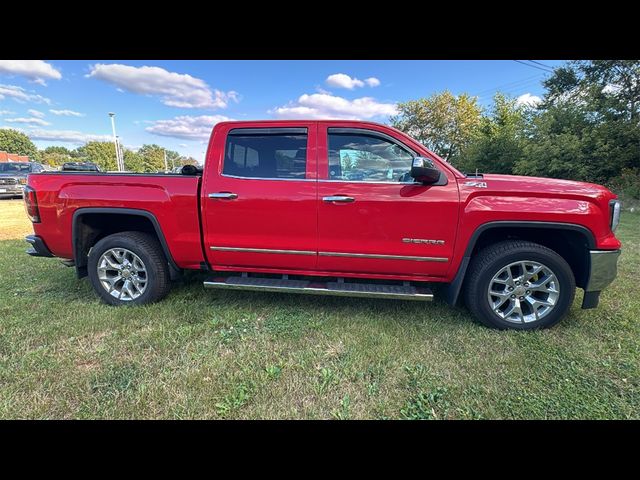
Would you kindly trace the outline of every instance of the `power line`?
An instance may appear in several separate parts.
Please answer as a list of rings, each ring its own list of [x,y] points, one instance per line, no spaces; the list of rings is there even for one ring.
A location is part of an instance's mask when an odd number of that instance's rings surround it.
[[[547,65],[537,61],[532,60],[528,60],[528,61],[550,69],[554,69],[554,67]]]
[[[528,63],[518,60],[514,60],[515,62],[540,70],[544,71],[548,73],[553,73],[553,70],[550,70],[546,68],[543,68],[539,66]]]
[[[481,96],[487,93],[491,93],[491,92],[505,88],[511,89],[521,85],[527,84],[530,82],[537,81],[543,74],[535,74],[535,75],[503,84],[491,88],[485,89],[473,95],[474,96]]]

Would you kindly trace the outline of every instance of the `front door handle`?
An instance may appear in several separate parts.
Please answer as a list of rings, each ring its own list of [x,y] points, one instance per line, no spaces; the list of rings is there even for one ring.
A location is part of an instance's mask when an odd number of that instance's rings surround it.
[[[347,203],[351,203],[355,201],[355,198],[347,196],[340,195],[337,195],[333,196],[327,196],[322,198],[323,201],[332,203],[333,202]]]
[[[226,192],[215,192],[217,193],[212,193],[208,194],[208,198],[215,199],[229,199],[229,200],[238,198],[238,196],[236,193]]]

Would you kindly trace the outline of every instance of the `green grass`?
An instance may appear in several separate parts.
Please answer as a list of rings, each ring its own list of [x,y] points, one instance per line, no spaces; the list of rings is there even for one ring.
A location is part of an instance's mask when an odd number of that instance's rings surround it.
[[[498,332],[475,324],[464,308],[451,309],[439,299],[430,304],[357,299],[203,290],[200,275],[188,275],[162,303],[136,308],[113,308],[100,303],[86,280],[76,280],[73,271],[56,260],[27,257],[22,236],[30,226],[12,227],[12,238],[0,241],[0,418],[316,418],[343,419],[640,418],[640,302],[637,281],[640,276],[640,214],[624,213],[618,235],[624,243],[617,281],[602,295],[599,309],[582,311],[580,290],[569,316],[551,330],[532,332]],[[7,233],[8,212],[0,213],[0,229]]]

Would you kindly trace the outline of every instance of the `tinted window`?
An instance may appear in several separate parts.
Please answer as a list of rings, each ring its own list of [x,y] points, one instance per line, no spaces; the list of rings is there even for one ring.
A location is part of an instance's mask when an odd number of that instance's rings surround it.
[[[241,129],[236,133],[230,133],[227,138],[223,170],[223,174],[252,178],[301,179],[305,179],[306,169],[307,135],[298,133],[275,133],[261,134],[259,129],[252,129],[252,133],[244,134]]]
[[[398,145],[375,134],[353,134],[333,133],[330,129],[328,138],[329,154],[329,180],[384,182],[413,182],[409,175],[413,158],[413,154]]]
[[[31,170],[30,164],[26,163],[17,163],[9,162],[7,163],[0,163],[0,172],[5,173],[29,173]]]

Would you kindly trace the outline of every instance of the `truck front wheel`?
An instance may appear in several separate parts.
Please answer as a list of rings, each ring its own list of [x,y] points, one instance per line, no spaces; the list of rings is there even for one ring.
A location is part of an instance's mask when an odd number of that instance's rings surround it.
[[[514,240],[501,242],[485,248],[479,252],[471,262],[465,285],[465,300],[468,307],[479,321],[492,328],[526,330],[551,327],[565,316],[573,302],[575,291],[575,280],[572,270],[565,260],[553,250],[533,242]]]
[[[107,236],[96,243],[92,248],[88,257],[88,274],[94,289],[105,302],[112,305],[137,305],[151,303],[161,299],[168,293],[170,286],[169,268],[166,259],[159,243],[156,238],[148,234],[140,232],[122,232]]]

